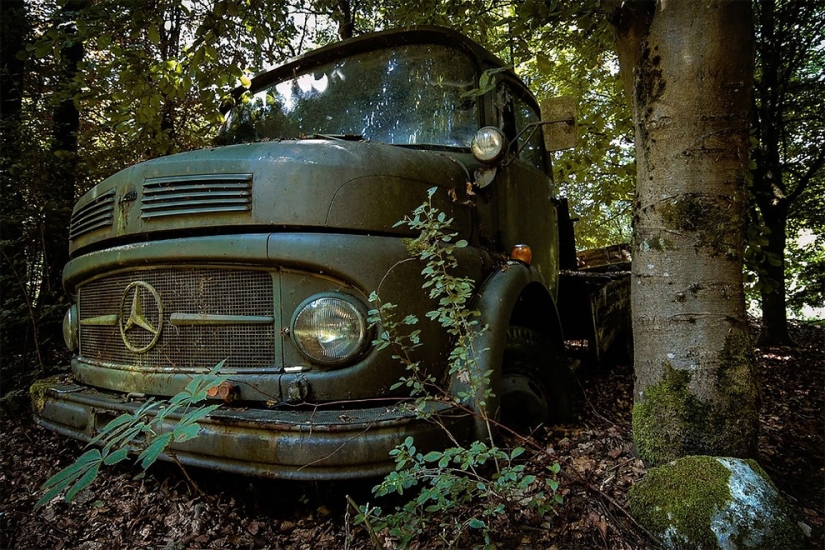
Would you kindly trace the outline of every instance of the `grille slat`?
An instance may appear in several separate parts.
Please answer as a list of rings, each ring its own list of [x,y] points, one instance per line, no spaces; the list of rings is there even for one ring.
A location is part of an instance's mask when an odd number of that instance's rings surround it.
[[[240,369],[270,367],[275,364],[275,322],[250,324],[243,319],[274,318],[272,274],[268,272],[213,269],[157,269],[121,273],[85,284],[79,289],[80,357],[87,361],[152,369],[197,370],[211,367],[226,358],[226,368]],[[124,297],[127,287],[136,280],[148,284],[156,291],[163,305],[163,325],[157,342],[141,354],[129,349],[123,340],[119,326],[134,308],[134,290]],[[160,324],[153,298],[147,290],[141,296],[141,313],[153,327]],[[127,332],[133,349],[148,346],[153,338],[152,333],[137,327]],[[188,324],[172,323],[172,316],[188,318],[238,318],[238,323],[225,322],[213,324],[192,323]],[[111,314],[118,314],[118,322],[114,324],[93,324],[95,320]],[[124,301],[123,313],[119,310]]]
[[[184,200],[172,201],[165,201],[159,204],[146,204],[142,207],[143,212],[153,214],[159,211],[168,210],[178,212],[184,210],[203,209],[216,207],[241,205],[245,207],[248,203],[248,199],[244,198],[230,198],[210,197],[206,199],[196,200],[189,198]]]
[[[252,205],[251,197],[252,181],[252,174],[213,174],[209,175],[177,176],[162,178],[147,178],[144,182],[143,198],[141,208],[141,219],[148,219],[167,216],[201,214],[221,212],[233,212],[251,211]]]
[[[73,214],[70,226],[69,234],[69,238],[73,239],[99,228],[109,227],[113,224],[114,216],[115,190],[110,190],[85,205],[79,209]]]

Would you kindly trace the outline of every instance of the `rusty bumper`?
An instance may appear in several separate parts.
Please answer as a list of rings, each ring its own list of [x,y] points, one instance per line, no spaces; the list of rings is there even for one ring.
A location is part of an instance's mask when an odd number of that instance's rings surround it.
[[[183,464],[260,477],[299,480],[335,480],[380,476],[395,468],[388,452],[411,435],[419,448],[442,448],[450,444],[443,429],[433,423],[419,419],[409,410],[399,405],[388,405],[369,408],[297,410],[238,408],[219,409],[200,422],[201,428],[197,438],[181,443],[173,443],[164,459],[175,459]],[[35,421],[45,428],[76,439],[88,441],[111,420],[123,413],[135,411],[141,403],[128,400],[121,394],[104,393],[85,386],[55,382],[44,386],[33,399]],[[457,415],[448,404],[439,404],[436,412],[459,439],[470,431],[469,418]],[[171,416],[163,423],[160,432],[171,431],[178,418]]]

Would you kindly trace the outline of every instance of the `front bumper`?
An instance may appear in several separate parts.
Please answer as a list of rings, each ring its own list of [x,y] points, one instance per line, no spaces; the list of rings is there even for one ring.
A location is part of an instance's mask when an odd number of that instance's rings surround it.
[[[183,464],[260,477],[299,480],[338,480],[379,476],[393,470],[395,465],[388,452],[411,435],[419,448],[442,448],[450,445],[446,433],[437,424],[417,418],[413,412],[398,404],[377,407],[353,409],[277,410],[242,408],[219,409],[200,422],[201,429],[197,437],[184,443],[173,442],[162,459],[176,460]],[[39,381],[32,393],[35,421],[45,428],[73,438],[88,441],[110,421],[124,412],[134,412],[141,402],[129,400],[124,394],[105,393],[86,386],[57,381]],[[469,417],[460,415],[448,404],[437,404],[435,413],[458,439],[469,435],[472,424]],[[179,417],[171,416],[163,422],[160,432],[171,431]]]

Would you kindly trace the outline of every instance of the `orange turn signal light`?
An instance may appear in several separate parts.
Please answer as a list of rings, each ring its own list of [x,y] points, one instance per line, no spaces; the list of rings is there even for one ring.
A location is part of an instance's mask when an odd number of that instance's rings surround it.
[[[228,403],[232,401],[237,396],[238,388],[228,381],[223,381],[219,386],[212,387],[207,390],[207,397],[215,399],[221,399]]]
[[[517,244],[512,248],[510,256],[512,260],[520,261],[530,266],[532,259],[532,252],[531,248],[527,245],[523,244]]]

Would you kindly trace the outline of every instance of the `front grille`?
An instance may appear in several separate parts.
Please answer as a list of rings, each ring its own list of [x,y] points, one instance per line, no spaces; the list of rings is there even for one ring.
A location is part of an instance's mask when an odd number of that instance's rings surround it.
[[[234,212],[251,211],[252,174],[207,174],[152,178],[147,178],[144,182],[143,197],[141,207],[141,219],[148,219],[180,215],[211,214],[223,212]]]
[[[89,202],[76,211],[72,216],[69,232],[69,238],[73,239],[99,228],[109,227],[113,224],[114,214],[115,190],[110,190]]]
[[[275,335],[273,305],[273,278],[269,272],[219,269],[158,269],[125,272],[92,281],[79,288],[80,356],[87,361],[133,366],[151,369],[206,369],[226,358],[226,367],[245,369],[273,366],[275,362]],[[152,331],[161,326],[157,340]],[[159,314],[158,299],[162,307],[162,322]],[[121,326],[125,327],[126,338],[122,337]]]

